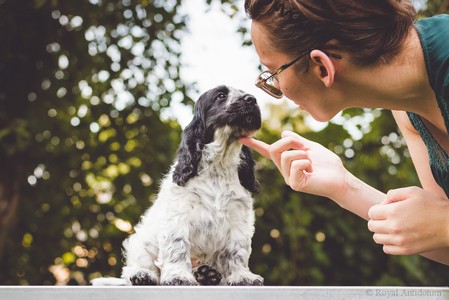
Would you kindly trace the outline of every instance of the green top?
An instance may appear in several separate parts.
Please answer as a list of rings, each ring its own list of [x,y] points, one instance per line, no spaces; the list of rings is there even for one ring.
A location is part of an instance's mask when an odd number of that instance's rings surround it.
[[[449,132],[449,15],[443,14],[432,17],[421,19],[416,22],[416,27],[421,43],[423,49],[426,66],[430,84],[435,93],[446,127],[446,131]],[[430,166],[434,177],[436,181],[443,189],[449,198],[449,157],[432,135],[423,122],[420,116],[414,113],[407,112],[409,119],[421,136],[427,147],[430,160]],[[449,133],[446,137],[449,138]]]

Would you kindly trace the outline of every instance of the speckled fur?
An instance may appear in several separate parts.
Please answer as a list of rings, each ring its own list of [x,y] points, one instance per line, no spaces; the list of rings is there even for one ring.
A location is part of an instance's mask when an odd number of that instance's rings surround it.
[[[263,285],[263,278],[249,271],[248,262],[251,252],[251,240],[254,233],[254,217],[252,193],[258,189],[254,174],[254,163],[250,154],[238,141],[239,137],[255,131],[260,127],[260,112],[254,97],[230,87],[220,86],[204,94],[197,102],[194,119],[184,132],[178,156],[170,170],[161,183],[159,195],[153,205],[143,215],[133,234],[124,243],[124,256],[127,262],[123,269],[122,277],[130,284],[193,285],[198,285],[192,273],[192,269],[200,264],[210,265],[223,275],[224,281],[229,285]],[[213,137],[204,137],[192,136],[192,131],[204,135],[213,129]],[[200,152],[198,161],[191,157],[192,148]],[[192,144],[194,138],[204,142]],[[215,118],[213,122],[208,122],[211,118]],[[202,119],[198,120],[200,114]]]

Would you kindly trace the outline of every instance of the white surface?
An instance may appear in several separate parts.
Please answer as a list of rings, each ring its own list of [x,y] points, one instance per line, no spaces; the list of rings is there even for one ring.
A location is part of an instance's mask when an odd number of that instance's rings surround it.
[[[55,299],[59,300],[72,299],[105,299],[112,300],[116,299],[125,300],[141,299],[174,300],[198,300],[202,299],[219,300],[241,300],[245,299],[252,300],[265,300],[272,299],[291,300],[295,299],[308,300],[330,300],[335,299],[350,300],[355,299],[359,300],[364,299],[427,300],[449,299],[449,288],[394,287],[274,287],[160,287],[73,287],[17,286],[18,287],[5,286],[0,288],[0,299],[5,300],[27,299],[32,300],[41,300]]]

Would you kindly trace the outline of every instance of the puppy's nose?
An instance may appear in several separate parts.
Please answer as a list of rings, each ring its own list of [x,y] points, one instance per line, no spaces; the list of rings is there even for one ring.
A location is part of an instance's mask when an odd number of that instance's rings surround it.
[[[254,96],[247,94],[249,95],[245,95],[243,98],[243,100],[249,104],[255,104],[256,102],[256,98]]]

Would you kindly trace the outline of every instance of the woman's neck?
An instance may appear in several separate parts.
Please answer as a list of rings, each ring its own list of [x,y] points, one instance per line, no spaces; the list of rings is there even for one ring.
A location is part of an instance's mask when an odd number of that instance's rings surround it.
[[[435,115],[435,110],[438,106],[435,100],[435,96],[429,82],[423,52],[417,32],[414,29],[410,31],[409,37],[401,51],[391,62],[371,67],[354,67],[354,73],[349,70],[345,70],[345,74],[347,86],[348,95],[352,102],[350,106],[360,107],[383,108],[393,110],[407,111],[416,113],[428,119]]]

